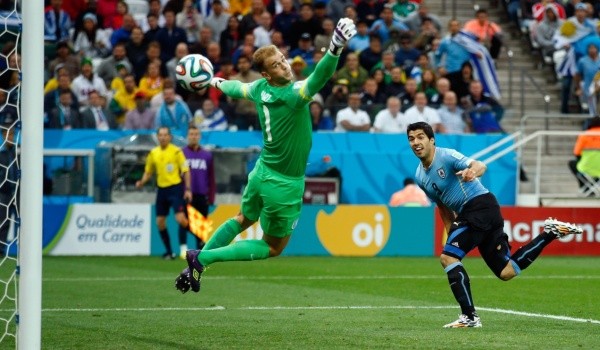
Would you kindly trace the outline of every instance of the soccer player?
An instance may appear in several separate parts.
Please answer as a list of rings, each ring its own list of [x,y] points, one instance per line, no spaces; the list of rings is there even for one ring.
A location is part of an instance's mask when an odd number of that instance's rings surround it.
[[[190,204],[206,218],[208,216],[209,206],[214,203],[216,187],[214,172],[213,156],[211,152],[205,149],[200,146],[201,134],[200,130],[194,125],[190,125],[188,129],[187,136],[188,145],[182,149],[185,156],[187,165],[190,170],[191,187],[192,197]],[[186,242],[187,230],[184,226],[179,226],[179,232],[180,252],[182,259],[185,259],[187,248]],[[201,249],[205,243],[200,238],[196,237],[197,249]]]
[[[178,147],[171,143],[172,137],[169,127],[160,127],[157,131],[157,137],[160,145],[152,149],[147,157],[144,173],[141,179],[136,182],[136,188],[141,189],[152,177],[155,172],[158,189],[156,195],[156,223],[158,227],[160,236],[166,248],[166,253],[162,255],[165,260],[173,260],[175,257],[172,250],[169,236],[166,224],[166,217],[172,207],[175,213],[175,218],[179,225],[186,228],[188,227],[188,221],[184,213],[185,207],[185,201],[192,201],[191,183],[189,171],[183,151]],[[185,183],[185,190],[181,184]]]
[[[338,21],[328,51],[316,66],[314,71],[306,80],[296,81],[290,66],[283,53],[272,45],[260,48],[253,54],[253,61],[263,78],[250,83],[213,78],[211,85],[230,97],[246,99],[255,102],[262,131],[264,145],[259,159],[248,177],[248,183],[243,194],[240,212],[220,226],[206,244],[202,250],[188,250],[187,255],[188,267],[184,269],[176,279],[176,288],[185,294],[190,288],[195,292],[200,291],[200,277],[205,268],[214,262],[259,260],[280,255],[287,244],[300,216],[304,186],[304,176],[312,141],[312,124],[308,105],[313,97],[334,74],[340,55],[346,43],[356,32],[354,22],[346,17]],[[262,240],[245,240],[228,245],[240,233],[259,220],[264,233]]]
[[[417,168],[415,178],[416,182],[437,205],[448,235],[440,260],[448,279],[453,294],[461,308],[461,314],[457,320],[444,326],[448,328],[481,327],[482,323],[476,312],[470,287],[469,277],[461,261],[468,252],[477,247],[487,265],[499,279],[506,281],[511,279],[529,266],[539,255],[543,249],[555,239],[571,234],[582,234],[582,228],[550,218],[545,221],[544,231],[529,243],[512,254],[507,235],[503,231],[504,222],[497,199],[477,180],[486,172],[486,165],[479,161],[466,157],[454,149],[436,147],[433,128],[425,122],[417,122],[409,125],[407,129],[408,140],[411,148],[421,162]]]

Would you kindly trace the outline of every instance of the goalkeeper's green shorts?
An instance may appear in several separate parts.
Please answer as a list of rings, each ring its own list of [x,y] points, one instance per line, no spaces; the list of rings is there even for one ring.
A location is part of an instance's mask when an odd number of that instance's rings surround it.
[[[304,180],[304,176],[298,177],[292,177],[284,175],[269,168],[262,164],[260,158],[254,168],[250,173],[248,179],[248,184],[245,189],[242,197],[241,212],[248,219],[255,221],[260,219],[260,224],[264,233],[270,236],[282,238],[290,235],[295,227],[300,215],[305,184]]]

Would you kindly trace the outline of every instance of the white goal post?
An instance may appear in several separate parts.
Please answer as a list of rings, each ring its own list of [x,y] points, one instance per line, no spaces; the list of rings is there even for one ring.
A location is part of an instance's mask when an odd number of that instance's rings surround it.
[[[20,185],[21,189],[21,223],[19,237],[18,268],[19,272],[17,302],[18,324],[17,349],[37,350],[41,348],[42,236],[43,166],[43,125],[42,121],[43,111],[44,57],[44,0],[21,0],[22,20],[22,52],[21,111],[20,115],[22,120],[21,173]]]

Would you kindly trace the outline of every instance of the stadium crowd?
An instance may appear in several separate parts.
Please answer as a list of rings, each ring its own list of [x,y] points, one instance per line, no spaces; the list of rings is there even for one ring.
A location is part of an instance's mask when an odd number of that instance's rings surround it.
[[[251,65],[252,54],[258,47],[273,44],[286,54],[298,79],[305,79],[322,57],[332,35],[336,21],[343,16],[353,19],[359,32],[350,42],[330,83],[316,96],[311,108],[314,130],[354,130],[378,132],[403,132],[411,122],[422,120],[431,123],[441,133],[502,132],[500,121],[503,114],[493,64],[502,44],[502,29],[490,20],[485,9],[478,10],[473,19],[465,23],[454,20],[444,23],[430,11],[424,1],[390,0],[317,0],[306,2],[294,0],[247,0],[230,2],[222,0],[48,0],[45,15],[46,80],[44,106],[45,128],[152,129],[162,126],[185,130],[190,123],[204,130],[256,130],[260,128],[253,103],[245,100],[231,100],[212,87],[195,93],[184,90],[176,82],[174,67],[180,58],[190,53],[199,53],[210,59],[215,69],[215,76],[249,83],[262,77]]]
[[[349,130],[379,132],[402,132],[409,123],[418,120],[430,122],[440,133],[503,132],[500,122],[504,112],[495,76],[494,61],[500,52],[505,34],[501,26],[489,20],[484,7],[475,10],[474,18],[463,23],[453,19],[445,23],[429,10],[424,0],[243,0],[230,3],[225,0],[47,0],[44,19],[45,43],[45,69],[44,124],[46,128],[151,129],[164,125],[176,129],[186,129],[191,122],[202,130],[260,130],[253,102],[229,99],[212,87],[193,94],[177,85],[174,68],[180,58],[189,53],[201,53],[213,62],[216,76],[250,82],[262,77],[251,65],[252,53],[259,47],[274,44],[286,54],[298,79],[305,78],[321,58],[338,19],[343,16],[354,19],[359,33],[349,43],[333,79],[316,97],[311,109],[314,130]],[[597,98],[600,92],[599,22],[600,2],[579,0],[500,0],[515,29],[527,38],[532,48],[555,73],[561,84],[561,113],[589,111],[592,116],[596,114]],[[0,114],[1,121],[13,114],[18,99],[19,55],[15,42],[4,37],[1,50],[4,71],[0,78],[0,101],[5,106]],[[2,4],[8,11],[15,7],[8,1]],[[498,1],[489,1],[490,6],[498,6]]]

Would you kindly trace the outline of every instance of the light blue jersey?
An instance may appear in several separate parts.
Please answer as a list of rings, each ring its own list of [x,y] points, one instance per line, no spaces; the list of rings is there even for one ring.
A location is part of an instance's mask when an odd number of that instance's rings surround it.
[[[436,147],[434,157],[431,165],[427,170],[423,166],[421,162],[417,168],[415,179],[418,185],[434,202],[442,204],[457,213],[460,213],[465,203],[478,196],[490,192],[480,183],[479,178],[469,182],[463,182],[461,178],[456,172],[463,170],[469,166],[473,159],[467,157],[455,150],[446,148]]]

